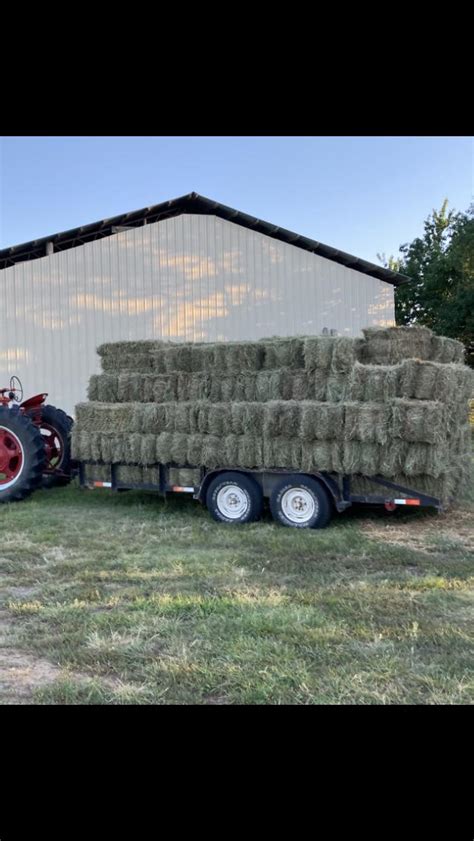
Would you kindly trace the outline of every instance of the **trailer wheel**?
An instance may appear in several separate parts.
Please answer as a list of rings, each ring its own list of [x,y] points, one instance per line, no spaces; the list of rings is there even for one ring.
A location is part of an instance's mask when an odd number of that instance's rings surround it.
[[[300,528],[324,528],[331,518],[331,509],[330,502],[327,492],[319,482],[311,477],[300,475],[291,475],[283,478],[274,488],[270,498],[270,508],[274,520],[285,526]]]
[[[26,497],[41,485],[43,468],[45,456],[42,438],[39,431],[27,416],[13,409],[0,407],[0,503],[20,500]]]
[[[44,445],[46,454],[45,471],[43,477],[43,487],[48,488],[55,486],[63,486],[69,484],[71,480],[71,432],[74,420],[62,410],[47,404],[41,407],[41,423],[40,430]],[[36,410],[32,410],[31,417],[35,416]]]
[[[230,523],[244,523],[256,521],[260,518],[263,507],[263,494],[258,484],[252,477],[236,472],[227,472],[218,475],[209,485],[206,496],[206,505],[211,515],[216,521]]]

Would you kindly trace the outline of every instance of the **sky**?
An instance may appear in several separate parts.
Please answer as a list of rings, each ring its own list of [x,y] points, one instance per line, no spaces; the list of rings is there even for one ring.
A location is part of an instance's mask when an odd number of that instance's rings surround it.
[[[333,137],[263,136],[93,137],[30,137],[0,137],[0,249],[151,205],[195,191],[244,212],[378,264],[377,253],[396,256],[400,245],[422,234],[424,218],[447,198],[452,209],[465,210],[474,199],[473,137]]]

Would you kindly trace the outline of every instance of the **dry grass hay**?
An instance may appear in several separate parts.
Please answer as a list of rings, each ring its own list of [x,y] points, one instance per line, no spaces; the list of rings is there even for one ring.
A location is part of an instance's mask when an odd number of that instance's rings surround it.
[[[363,329],[365,344],[360,346],[361,362],[390,365],[408,358],[416,358],[429,361],[431,355],[433,334],[428,328],[421,326],[413,326],[411,327],[389,327],[385,328],[373,327]]]
[[[396,399],[391,402],[392,416],[392,421],[390,429],[390,435],[408,442],[422,442],[434,444],[441,444],[446,438],[446,417],[444,407],[440,402],[414,400]]]
[[[310,371],[320,370],[323,371],[329,371],[331,367],[335,339],[331,337],[322,337],[317,336],[308,338],[304,342],[304,360],[305,368]]]
[[[263,433],[268,438],[282,436],[293,437],[297,438],[300,424],[300,404],[294,401],[269,401],[264,405],[263,426]]]
[[[326,391],[326,395],[325,399],[329,402],[340,402],[347,399],[349,391],[349,379],[347,374],[335,373],[330,373],[327,379]]]
[[[264,351],[264,355],[262,365],[265,369],[276,369],[283,368],[298,369],[304,367],[304,339],[299,337],[287,338],[274,338],[260,341]]]
[[[433,335],[431,341],[431,348],[430,359],[442,363],[464,363],[465,355],[465,349],[462,343],[456,340],[445,337]]]
[[[399,365],[386,366],[378,365],[365,365],[356,361],[349,376],[347,388],[347,399],[351,401],[365,402],[386,401],[399,395],[399,381],[401,369]]]
[[[311,441],[315,440],[328,441],[335,439],[341,440],[343,436],[344,416],[344,404],[334,405],[312,401],[304,401],[300,406],[300,414],[299,435],[303,441]]]
[[[344,416],[344,425],[343,429],[338,437],[343,438],[347,441],[358,441],[368,443],[386,444],[389,439],[391,422],[391,406],[381,403],[368,403],[348,402],[343,404]]]
[[[200,485],[200,469],[184,468],[170,468],[168,478],[170,486],[171,485],[187,487],[195,487]]]

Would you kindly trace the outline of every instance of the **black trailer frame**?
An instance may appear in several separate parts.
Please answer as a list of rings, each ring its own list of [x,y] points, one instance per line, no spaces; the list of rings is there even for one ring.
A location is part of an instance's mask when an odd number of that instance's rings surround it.
[[[214,477],[225,472],[234,472],[252,476],[259,484],[265,497],[270,496],[273,488],[282,476],[291,475],[311,476],[321,482],[329,493],[338,512],[344,511],[353,504],[384,505],[389,511],[400,505],[408,505],[433,508],[443,511],[443,505],[440,499],[393,482],[379,475],[371,476],[360,476],[381,487],[381,494],[353,494],[351,490],[353,475],[344,475],[322,471],[316,472],[292,471],[286,468],[281,468],[257,470],[238,467],[213,468],[197,467],[172,463],[147,465],[159,469],[159,483],[129,483],[119,481],[117,473],[120,464],[106,465],[100,462],[80,462],[77,469],[81,488],[107,488],[114,491],[129,490],[138,490],[158,492],[164,495],[168,493],[189,493],[201,503],[205,503],[207,487]],[[174,469],[194,469],[200,471],[200,483],[196,486],[181,486],[169,483],[169,470]],[[93,470],[94,464],[103,471],[104,467],[110,467],[110,481],[98,480],[86,478],[86,467]],[[403,497],[397,496],[395,492],[406,495]]]

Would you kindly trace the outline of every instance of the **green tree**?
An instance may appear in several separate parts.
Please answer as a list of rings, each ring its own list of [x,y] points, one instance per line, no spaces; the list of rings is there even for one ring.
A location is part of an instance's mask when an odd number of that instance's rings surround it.
[[[423,235],[400,247],[401,257],[397,259],[392,256],[387,260],[384,255],[378,255],[384,264],[410,277],[411,281],[395,289],[395,315],[397,324],[424,324],[438,334],[456,338],[464,344],[467,350],[466,361],[474,367],[474,203],[465,213],[457,213],[452,210],[448,211],[448,203],[446,199],[439,211],[434,210],[425,221]]]

